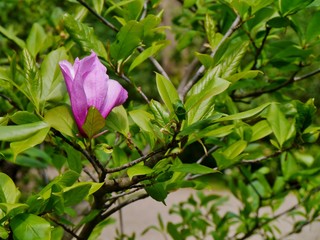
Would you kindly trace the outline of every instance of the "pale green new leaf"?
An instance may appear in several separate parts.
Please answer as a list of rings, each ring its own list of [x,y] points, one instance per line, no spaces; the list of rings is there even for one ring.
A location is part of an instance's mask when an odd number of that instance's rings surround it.
[[[14,154],[13,159],[14,162],[18,154],[30,148],[43,142],[47,135],[50,129],[50,127],[45,127],[30,137],[24,140],[16,142],[12,142],[10,145],[10,147],[12,150]]]
[[[253,126],[252,127],[252,135],[250,141],[252,142],[263,138],[271,134],[272,132],[272,130],[268,122],[269,121],[263,120],[261,121],[260,121]]]
[[[41,25],[39,23],[35,22],[32,26],[30,32],[26,41],[26,46],[32,57],[36,57],[37,54],[41,51],[44,44],[46,40],[46,36],[47,38],[45,31]]]
[[[38,216],[31,214],[23,213],[14,217],[10,222],[10,226],[12,230],[14,239],[17,240],[51,240],[51,227],[50,223],[45,220],[45,219]]]
[[[129,72],[131,71],[138,66],[143,62],[150,57],[154,55],[161,49],[169,43],[167,42],[155,42],[157,43],[153,43],[152,46],[146,49],[137,56],[134,60],[130,66],[129,71]]]
[[[156,73],[156,80],[157,88],[161,98],[171,113],[174,113],[174,109],[173,104],[174,104],[179,100],[179,96],[177,91],[176,89],[170,80],[169,80],[162,75],[158,73]]]
[[[273,103],[269,102],[271,103],[266,103],[256,108],[246,111],[238,113],[224,117],[221,118],[216,120],[217,122],[226,121],[235,120],[239,120],[249,118],[254,116],[260,113],[267,107]]]
[[[127,173],[130,179],[130,180],[135,176],[141,175],[145,175],[150,174],[154,172],[155,171],[150,168],[146,166],[142,165],[135,165],[132,167],[128,168]]]
[[[28,138],[32,136],[40,130],[48,128],[50,126],[46,123],[41,121],[39,122],[31,123],[19,125],[1,126],[0,127],[0,140],[3,141],[10,141],[8,142],[20,141]]]
[[[23,69],[25,80],[25,84],[27,96],[34,105],[37,110],[39,110],[40,96],[41,98],[42,92],[42,82],[38,67],[37,66],[35,60],[27,49],[23,49],[22,56],[24,69]]]
[[[0,183],[1,181],[0,188],[0,203],[8,203],[13,204],[18,202],[20,195],[21,195],[19,190],[16,187],[13,181],[9,176],[4,173],[0,172]]]
[[[150,121],[153,119],[153,116],[149,113],[143,110],[132,110],[134,111],[130,111],[129,114],[133,121],[144,131],[151,133],[153,133],[153,129]]]
[[[65,87],[63,92],[64,83],[62,80],[62,76],[61,71],[59,67],[59,62],[68,58],[65,48],[61,47],[53,51],[46,55],[41,65],[40,71],[42,78],[42,89],[41,102],[43,103],[46,101],[58,99],[59,100],[63,98],[65,91]],[[60,93],[56,94],[58,90]]]
[[[66,105],[62,105],[51,109],[45,113],[44,120],[53,128],[57,130],[66,135],[74,137],[78,131],[77,127],[74,120],[70,107]]]

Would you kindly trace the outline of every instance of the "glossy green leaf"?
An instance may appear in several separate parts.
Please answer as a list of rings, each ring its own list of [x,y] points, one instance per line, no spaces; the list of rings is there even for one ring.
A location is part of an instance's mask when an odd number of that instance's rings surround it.
[[[151,121],[152,118],[153,120],[153,116],[149,113],[143,110],[132,110],[134,111],[130,111],[129,114],[133,121],[144,131],[152,133],[153,132],[153,128],[150,121]]]
[[[266,120],[263,120],[257,123],[253,126],[252,127],[252,131],[251,142],[261,139],[271,134],[272,132],[272,130],[269,124]]]
[[[111,44],[110,47],[110,54],[111,58],[117,60],[115,61],[119,61],[127,59],[139,45],[140,45],[143,32],[143,27],[141,23],[137,22],[138,21],[130,20],[126,25],[121,28],[116,37],[116,41]]]
[[[64,97],[66,92],[65,88],[65,84],[62,80],[62,76],[61,71],[59,66],[59,62],[63,60],[67,60],[68,58],[65,48],[61,47],[53,51],[46,55],[41,65],[40,71],[42,78],[42,89],[41,102],[50,101],[60,101]]]
[[[218,119],[217,122],[225,121],[236,120],[244,119],[252,117],[260,113],[272,103],[266,103],[262,105],[253,109],[246,111],[238,113],[224,117]]]
[[[36,115],[30,112],[24,111],[17,111],[19,112],[15,112],[11,117],[10,115],[10,120],[16,124],[19,125],[31,123],[38,122],[42,120]]]
[[[10,144],[10,148],[11,148],[14,154],[13,158],[14,162],[18,154],[26,150],[39,144],[43,142],[47,135],[50,129],[50,127],[46,127],[38,131],[31,136],[21,141],[13,142]]]
[[[218,172],[218,171],[203,165],[195,163],[191,163],[189,164],[185,163],[183,164],[174,166],[169,169],[176,172],[188,173],[193,174],[207,174],[214,173]]]
[[[0,203],[0,210],[2,210],[5,214],[6,212],[6,217],[11,218],[25,211],[29,206],[27,204],[19,203]]]
[[[24,78],[25,78],[25,84],[27,96],[34,105],[37,110],[39,110],[40,106],[39,106],[41,94],[42,94],[42,82],[39,70],[34,59],[27,49],[24,49],[22,53]]]
[[[111,225],[117,222],[116,221],[114,218],[110,218],[110,217],[102,221],[98,224],[96,226],[93,230],[88,239],[89,240],[94,240],[99,239],[99,237],[103,231],[108,225]]]
[[[169,121],[169,114],[165,108],[159,102],[152,99],[149,104],[152,114],[153,112],[154,118],[161,126],[165,126]]]
[[[13,142],[14,141],[19,141],[30,137],[39,131],[43,129],[45,129],[49,127],[50,126],[46,123],[41,121],[40,122],[36,122],[32,123],[17,125],[4,126],[0,126],[0,140],[5,141]]]
[[[286,140],[288,140],[295,133],[292,131],[295,131],[293,123],[288,121],[286,117],[282,112],[277,104],[271,104],[268,110],[267,115],[267,120],[279,144],[279,145],[281,149]]]
[[[23,213],[14,217],[10,222],[10,226],[12,230],[13,234],[15,240],[51,240],[51,225],[45,219],[38,216],[31,214]]]
[[[45,31],[41,25],[39,23],[35,22],[32,26],[30,32],[26,41],[26,46],[28,50],[33,57],[37,57],[36,56],[42,49],[47,37]]]
[[[198,59],[204,67],[208,69],[209,68],[213,66],[214,62],[213,58],[208,54],[197,53],[197,51],[195,54]]]
[[[125,136],[128,136],[129,132],[129,122],[127,113],[123,106],[121,105],[122,106],[115,107],[106,119],[106,126],[108,129],[110,128],[121,133]]]
[[[164,202],[168,194],[169,193],[165,190],[164,183],[157,183],[150,186],[146,187],[145,188],[146,191],[154,200],[162,202],[165,204],[165,202]]]
[[[87,114],[85,122],[82,127],[84,131],[87,135],[89,139],[90,139],[100,132],[101,130],[105,125],[105,120],[100,113],[95,107],[90,107]]]
[[[73,117],[72,112],[69,106],[65,105],[61,105],[51,109],[45,113],[44,120],[53,128],[59,131],[64,134],[68,135],[69,136],[75,136],[78,131],[75,121]]]
[[[129,71],[129,72],[131,71],[138,66],[143,62],[149,58],[150,57],[154,55],[160,50],[168,44],[168,42],[155,42],[157,43],[153,43],[152,46],[146,49],[142,52],[135,58],[130,66]]]
[[[20,192],[16,187],[14,183],[10,177],[4,173],[0,172],[0,183],[1,181],[0,188],[0,203],[9,203],[13,204],[17,202],[18,201],[20,196]]]
[[[158,73],[156,73],[156,80],[157,88],[161,98],[171,113],[175,112],[174,111],[173,104],[180,99],[176,89],[172,83],[166,78],[160,74]]]
[[[99,39],[98,41],[98,39],[94,33],[94,32],[93,28],[89,27],[86,25],[80,22],[75,20],[72,16],[68,15],[65,15],[64,20],[64,24],[66,29],[70,35],[73,40],[81,46],[83,50],[88,52],[92,50],[99,55],[99,56],[105,58],[103,59],[108,59],[108,55],[103,45]]]
[[[142,165],[135,165],[135,166],[128,168],[127,173],[130,179],[130,180],[135,176],[142,175],[146,175],[150,174],[154,172],[155,171],[150,168],[146,166]]]
[[[223,151],[223,153],[227,158],[232,159],[236,158],[240,154],[244,151],[247,146],[247,142],[243,140],[239,140],[232,144]]]

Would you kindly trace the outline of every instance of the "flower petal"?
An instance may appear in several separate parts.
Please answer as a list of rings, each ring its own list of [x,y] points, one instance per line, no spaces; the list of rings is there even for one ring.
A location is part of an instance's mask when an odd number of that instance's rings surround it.
[[[124,103],[128,97],[128,93],[127,92],[117,81],[113,80],[109,80],[108,82],[108,86],[107,97],[105,103],[101,112],[101,115],[105,118],[111,112],[113,108],[120,105]]]
[[[75,73],[74,68],[71,63],[66,60],[62,60],[64,61],[60,61],[59,64],[61,70],[66,83],[67,89],[70,94],[71,87],[72,89],[72,84],[74,79]]]
[[[87,101],[88,106],[94,106],[100,112],[101,112],[106,100],[108,87],[107,82],[109,79],[108,75],[106,74],[106,70],[105,66],[101,63],[96,55],[91,54],[91,57],[90,61],[86,62],[86,66],[90,70],[86,72],[83,73],[82,78],[84,79],[83,86],[86,95]],[[84,62],[82,62],[81,67],[82,68],[86,67],[84,66],[83,67]],[[90,66],[88,65],[91,64]]]

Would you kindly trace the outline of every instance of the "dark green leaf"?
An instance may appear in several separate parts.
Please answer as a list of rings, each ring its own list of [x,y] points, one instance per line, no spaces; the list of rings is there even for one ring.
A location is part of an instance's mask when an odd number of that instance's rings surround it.
[[[110,47],[110,53],[111,57],[117,61],[119,61],[127,59],[140,44],[143,32],[143,28],[142,24],[136,21],[132,20],[133,21],[129,21],[126,25],[121,28],[116,37],[116,41],[111,44]]]
[[[192,164],[183,164],[175,166],[174,166],[170,168],[172,171],[185,173],[198,174],[208,174],[218,172],[218,171],[211,168],[207,167],[206,166],[195,163],[190,163]]]
[[[169,193],[165,190],[164,183],[156,183],[156,184],[146,187],[145,188],[146,191],[150,196],[151,197],[157,201],[163,202],[165,205],[165,202],[164,202],[168,194]]]

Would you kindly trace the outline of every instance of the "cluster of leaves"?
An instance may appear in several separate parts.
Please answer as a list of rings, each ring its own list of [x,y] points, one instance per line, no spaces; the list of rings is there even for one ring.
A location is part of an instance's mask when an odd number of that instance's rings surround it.
[[[159,8],[160,1],[130,0],[126,1],[78,0],[68,7],[62,5],[57,14],[51,14],[48,23],[35,22],[24,40],[8,29],[0,28],[6,46],[13,44],[17,54],[5,58],[0,69],[0,116],[1,164],[5,167],[32,168],[42,172],[49,168],[58,170],[57,176],[41,183],[32,192],[20,192],[12,180],[18,177],[13,173],[1,173],[0,200],[0,237],[4,239],[60,239],[64,238],[95,239],[107,224],[113,223],[110,216],[132,202],[148,197],[164,203],[169,192],[183,187],[206,188],[210,183],[202,180],[201,176],[220,172],[223,179],[230,190],[243,204],[241,211],[220,216],[217,210],[217,196],[200,196],[200,203],[193,199],[187,202],[195,208],[209,204],[205,216],[211,216],[209,221],[198,211],[185,211],[183,202],[176,211],[183,219],[181,224],[168,223],[166,230],[175,239],[184,239],[191,235],[200,239],[209,234],[215,239],[245,239],[258,231],[267,239],[275,239],[278,230],[269,223],[277,217],[261,215],[260,209],[269,206],[276,210],[290,192],[295,192],[299,203],[287,213],[302,215],[304,220],[296,221],[292,234],[319,217],[319,209],[314,205],[319,195],[319,160],[317,143],[320,127],[312,125],[316,112],[313,99],[302,102],[293,98],[299,82],[313,77],[320,72],[317,65],[319,2],[310,0],[253,1],[245,0],[204,1],[196,0],[183,1],[177,8],[180,12],[174,18],[171,34],[177,36],[172,56],[161,56],[172,64],[164,68],[155,57],[170,43],[166,39],[166,27],[161,24],[167,13]],[[114,109],[105,122],[107,133],[89,140],[79,137],[69,104],[66,90],[58,65],[59,61],[88,54],[91,50],[95,51],[108,69],[108,74],[122,83],[129,91],[130,102]],[[189,66],[185,72],[171,71],[171,66],[181,67],[181,61]],[[197,153],[185,156],[184,152],[195,144]],[[207,157],[212,157],[209,166],[202,164]],[[147,94],[150,88],[157,93],[157,97]],[[236,233],[229,233],[232,225],[237,225]],[[93,121],[90,129],[94,130],[99,123]],[[89,210],[81,207],[85,200]],[[83,22],[87,19],[95,28]],[[310,18],[306,26],[305,14]]]

